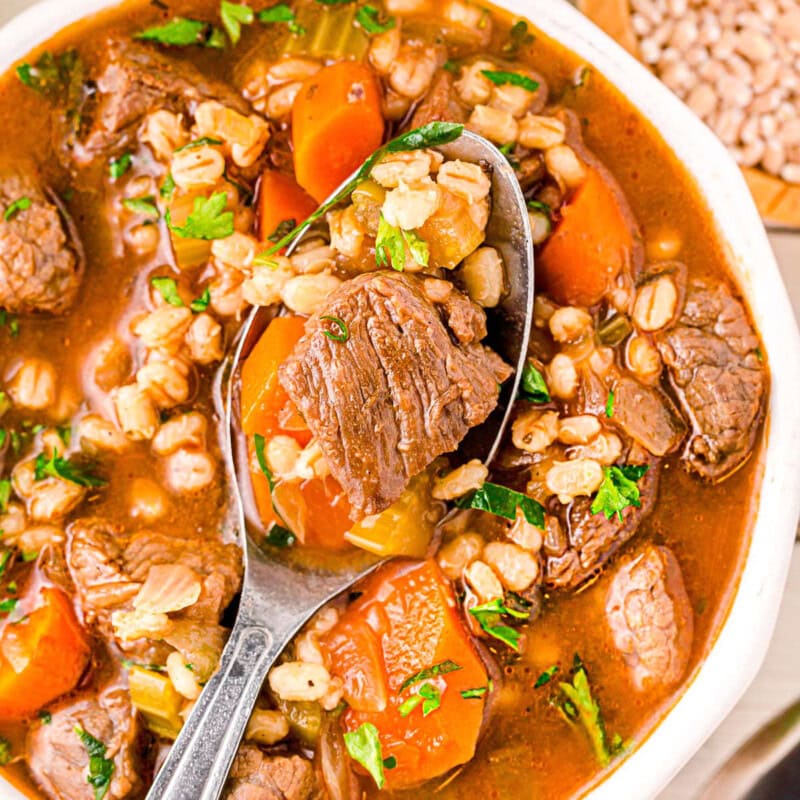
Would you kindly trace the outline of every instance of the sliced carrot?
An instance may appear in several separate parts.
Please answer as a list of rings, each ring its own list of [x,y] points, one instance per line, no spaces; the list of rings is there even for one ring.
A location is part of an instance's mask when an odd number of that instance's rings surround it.
[[[27,616],[14,623],[7,623],[0,638],[0,719],[9,720],[23,719],[72,689],[77,685],[88,663],[90,648],[68,596],[62,590],[54,588],[38,589],[20,600],[19,607],[27,612]]]
[[[585,181],[562,210],[562,218],[536,261],[537,284],[559,304],[589,306],[599,302],[608,291],[618,274],[631,260],[634,244],[632,218],[618,189],[598,169],[591,169]]]
[[[321,203],[382,143],[385,128],[379,84],[370,68],[360,62],[342,61],[326,67],[306,80],[295,101],[292,114],[292,130],[295,172],[299,184]]]
[[[266,242],[286,220],[294,221],[292,227],[302,222],[316,210],[317,202],[297,184],[291,175],[268,169],[262,174],[258,188],[257,221],[260,240]]]
[[[334,628],[321,639],[330,656],[331,670],[344,681],[348,709],[343,717],[346,728],[352,731],[367,721],[378,728],[384,759],[394,755],[397,767],[386,771],[386,789],[397,789],[432,778],[472,759],[482,723],[485,695],[464,699],[461,691],[485,689],[488,683],[488,675],[464,628],[451,588],[434,560],[418,562],[398,561],[383,567],[361,585],[362,595],[351,605]],[[405,681],[417,673],[450,660],[460,668],[428,680],[440,693],[440,705],[424,717],[421,706],[402,717],[399,706],[422,687],[424,681],[400,691]]]

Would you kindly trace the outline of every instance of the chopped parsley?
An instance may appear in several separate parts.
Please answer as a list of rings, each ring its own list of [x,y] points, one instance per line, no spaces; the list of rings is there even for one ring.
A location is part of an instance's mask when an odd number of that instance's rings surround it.
[[[267,480],[271,497],[274,495],[276,484],[275,478],[270,469],[267,460],[265,451],[266,441],[264,437],[259,434],[254,434],[254,447],[258,465],[262,473]],[[278,526],[293,537],[295,536],[288,527],[273,499],[272,502],[273,510],[283,526]],[[288,537],[284,534],[276,532],[277,541],[271,543],[277,546],[289,546],[295,542],[288,542]],[[268,538],[273,533],[271,528]],[[284,540],[287,544],[279,544]]]
[[[17,67],[16,72],[18,77],[23,84],[48,97],[54,98],[69,90],[71,94],[82,85],[83,71],[83,65],[76,50],[72,49],[54,57],[51,52],[46,52],[41,55],[34,65],[24,63]]]
[[[43,453],[38,454],[35,463],[35,480],[40,481],[50,477],[58,478],[86,488],[93,488],[105,486],[108,481],[90,474],[85,468],[67,459],[62,458],[56,450],[49,458]]]
[[[5,766],[11,761],[12,755],[12,750],[11,743],[4,737],[0,736],[0,766]]]
[[[650,468],[646,465],[623,465],[619,466],[603,466],[604,477],[596,496],[590,508],[593,514],[603,513],[609,521],[615,515],[622,521],[622,511],[631,506],[640,508],[640,490],[637,483]]]
[[[297,224],[296,219],[292,218],[288,218],[283,220],[278,224],[273,232],[268,236],[268,240],[274,242],[278,242],[281,240],[295,229]],[[261,255],[268,255],[272,254],[271,251]]]
[[[550,682],[559,670],[558,665],[553,665],[541,673],[534,684],[534,689],[540,688]]]
[[[258,20],[264,24],[281,23],[286,23],[291,33],[298,36],[305,34],[306,30],[303,26],[297,23],[295,15],[291,8],[286,3],[279,3],[258,13]]]
[[[7,598],[7,599],[0,601],[0,613],[9,614],[14,611],[20,601],[16,598]]]
[[[427,717],[431,713],[438,709],[441,705],[441,694],[438,688],[432,683],[424,683],[417,691],[400,704],[398,711],[401,717],[408,717],[421,703],[423,717]]]
[[[529,613],[524,611],[508,607],[503,600],[498,598],[487,603],[469,609],[469,613],[476,619],[484,632],[504,643],[516,651],[519,651],[519,643],[520,635],[518,631],[508,626],[498,623],[503,614],[518,619],[529,619]]]
[[[389,223],[381,213],[375,245],[375,254],[377,266],[385,266],[390,265],[395,271],[403,271],[405,264],[407,250],[415,262],[422,266],[427,266],[429,262],[429,248],[427,243],[413,231],[406,231]]]
[[[222,0],[220,13],[223,26],[234,46],[240,41],[242,25],[249,25],[253,23],[255,16],[253,10],[248,6],[244,4],[236,4],[226,0]]]
[[[535,36],[529,32],[527,21],[519,20],[510,28],[509,41],[503,47],[503,51],[506,56],[513,59],[517,57],[521,48],[532,44],[535,40]]]
[[[396,21],[394,17],[388,17],[381,21],[381,12],[373,6],[369,5],[364,5],[358,9],[354,20],[363,28],[366,33],[371,35],[383,33],[396,27]]]
[[[52,715],[50,711],[44,710],[40,710],[38,713],[38,717],[44,725],[50,725],[52,722]]]
[[[5,513],[11,496],[11,481],[8,479],[2,479],[0,482],[0,513]]]
[[[410,687],[421,682],[426,681],[434,677],[457,671],[463,669],[460,665],[450,660],[445,660],[422,670],[406,679],[400,687],[397,693],[401,693]]]
[[[132,167],[132,157],[131,153],[127,152],[116,159],[111,160],[109,164],[109,174],[112,181],[117,181]]]
[[[194,199],[193,210],[189,215],[183,225],[173,225],[169,209],[166,215],[168,227],[181,238],[205,240],[225,239],[234,233],[234,213],[226,210],[228,197],[226,192],[219,192],[214,194],[210,198],[198,197]]]
[[[348,327],[344,321],[337,317],[333,316],[322,316],[320,320],[328,321],[339,330],[339,334],[329,330],[323,330],[322,332],[324,336],[337,343],[346,343],[350,337],[350,333]]]
[[[516,142],[510,142],[498,147],[498,149],[505,157],[510,166],[515,169],[519,168],[520,164],[514,153],[516,146]]]
[[[24,196],[12,202],[5,211],[4,216],[5,221],[9,221],[18,215],[19,212],[29,209],[32,204],[32,200],[28,197]]]
[[[288,529],[277,524],[273,524],[270,528],[267,534],[266,539],[267,544],[281,549],[293,546],[297,540],[296,536]]]
[[[0,557],[0,576],[4,575],[7,568],[12,554],[11,550],[5,550]]]
[[[177,153],[199,148],[205,146],[219,146],[223,145],[223,141],[213,137],[205,136],[191,141],[185,145],[178,148],[173,152]]]
[[[448,59],[443,65],[443,69],[448,72],[452,74],[456,74],[459,72],[460,68],[459,62],[453,59]]]
[[[562,696],[557,706],[566,720],[571,723],[578,723],[583,727],[591,742],[596,758],[602,767],[608,766],[612,758],[622,750],[623,746],[620,736],[616,736],[609,742],[607,733],[600,708],[592,693],[586,669],[578,655],[576,653],[570,682],[560,682],[559,686]]]
[[[256,255],[252,261],[253,266],[259,266],[268,268],[275,271],[279,265],[278,261],[273,258],[268,252],[263,252]]]
[[[605,414],[608,419],[613,418],[614,412],[615,394],[613,390],[610,390],[607,399],[605,407]]]
[[[89,757],[89,766],[86,780],[94,789],[95,800],[103,800],[109,789],[115,768],[114,760],[106,758],[107,746],[79,726],[75,726],[74,731],[81,741],[85,748]]]
[[[390,770],[396,768],[397,764],[397,760],[395,756],[392,755],[382,760],[384,768]]]
[[[149,671],[160,673],[166,673],[166,667],[152,663],[148,664],[138,663],[132,660],[123,657],[120,662],[125,669],[129,669],[136,667]]]
[[[480,73],[493,83],[498,86],[510,85],[522,88],[530,92],[535,92],[539,87],[539,83],[527,76],[517,72],[489,70],[482,70]]]
[[[382,789],[385,784],[384,764],[381,745],[377,728],[371,723],[362,723],[355,731],[344,733],[345,746],[350,757],[367,770],[374,780],[378,788]]]
[[[161,197],[168,201],[171,200],[176,188],[176,184],[173,177],[170,172],[166,177],[159,191]]]
[[[153,41],[166,46],[202,46],[214,48],[224,47],[224,42],[221,38],[221,32],[209,23],[199,20],[177,16],[162,26],[154,26],[136,34],[134,38],[140,40]]]
[[[133,213],[156,219],[160,219],[160,214],[155,204],[155,198],[151,195],[134,198],[127,198],[122,201],[122,204],[125,208]]]
[[[209,287],[207,286],[200,296],[191,301],[190,306],[190,310],[194,313],[198,314],[207,310],[211,300]]]
[[[520,390],[520,394],[523,399],[533,403],[542,404],[550,402],[551,398],[544,377],[537,367],[531,361],[527,361],[523,370]]]
[[[153,287],[159,292],[164,300],[169,304],[176,307],[186,307],[179,293],[176,280],[172,278],[164,276],[152,277],[150,282]]]
[[[467,689],[460,692],[462,698],[467,699],[479,699],[486,695],[489,690],[489,686],[480,687]]]
[[[487,481],[481,488],[468,494],[456,501],[456,506],[462,509],[469,508],[481,510],[509,520],[516,520],[517,510],[521,510],[527,522],[543,530],[544,526],[544,508],[538,501],[519,492]]]
[[[527,201],[527,208],[530,210],[537,211],[547,216],[548,218],[552,218],[552,208],[547,204],[537,200],[533,199]]]

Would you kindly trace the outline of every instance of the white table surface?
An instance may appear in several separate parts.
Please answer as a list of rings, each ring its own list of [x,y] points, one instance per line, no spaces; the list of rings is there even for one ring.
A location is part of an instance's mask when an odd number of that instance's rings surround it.
[[[761,671],[748,691],[734,710],[688,765],[682,770],[657,800],[692,800],[702,785],[730,755],[766,721],[800,695],[800,647],[798,643],[797,625],[800,620],[800,546],[796,546],[785,597],[772,644]],[[796,314],[800,317],[800,236],[783,233],[771,235],[771,239],[793,302]],[[33,4],[34,0],[0,0],[0,25],[24,8]]]

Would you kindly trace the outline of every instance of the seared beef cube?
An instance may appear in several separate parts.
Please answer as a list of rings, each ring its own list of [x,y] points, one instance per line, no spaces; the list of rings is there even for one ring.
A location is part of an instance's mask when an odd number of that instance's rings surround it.
[[[207,78],[190,63],[170,58],[154,48],[124,40],[111,40],[108,44],[102,70],[97,80],[97,100],[92,116],[92,123],[83,147],[75,151],[78,156],[83,149],[90,158],[97,152],[120,147],[132,138],[139,123],[148,113],[160,109],[167,109],[181,113],[190,113],[196,104],[205,100],[215,99],[242,113],[250,113],[247,104],[225,84]]]
[[[486,336],[485,312],[443,281],[423,280],[402,273],[367,273],[346,283],[331,296],[321,314],[308,322],[305,334],[279,372],[279,379],[322,447],[332,474],[346,491],[356,519],[382,511],[398,499],[412,477],[426,468],[437,456],[455,450],[470,428],[484,421],[497,405],[499,384],[509,376],[511,370],[480,341]],[[339,318],[350,330],[347,342],[334,341],[323,334],[331,325],[323,317]],[[428,298],[426,287],[439,301]]]
[[[675,685],[685,672],[690,657],[693,635],[693,614],[679,565],[673,553],[665,547],[647,545],[642,551],[620,562],[613,577],[606,599],[606,616],[616,646],[630,669],[633,684],[638,690]]]
[[[0,309],[17,314],[40,312],[59,314],[66,312],[75,300],[81,281],[82,261],[75,234],[67,229],[59,208],[48,198],[38,181],[30,175],[13,172],[0,175],[0,215],[9,217],[0,221]],[[15,212],[11,207],[19,201],[30,202],[29,208],[18,207]]]
[[[251,745],[243,745],[239,750],[232,766],[225,800],[319,800],[322,796],[311,762],[299,755],[268,755],[259,748]]]
[[[467,109],[459,102],[454,86],[454,78],[452,74],[446,71],[442,70],[434,79],[428,92],[418,106],[409,125],[409,129],[414,129],[435,121],[443,121],[461,123],[465,123],[467,119]]]
[[[649,464],[649,469],[638,482],[641,506],[629,506],[623,510],[621,521],[615,514],[610,520],[602,513],[593,514],[591,510],[592,498],[579,497],[567,507],[558,508],[559,525],[548,526],[543,551],[545,555],[545,585],[550,588],[565,589],[575,589],[598,574],[603,565],[635,534],[642,521],[651,511],[657,498],[658,484],[658,462],[639,447],[634,446],[626,459],[627,464]]]
[[[95,789],[86,779],[89,772],[89,756],[86,746],[76,732],[76,727],[85,731],[106,746],[106,757],[115,764],[105,800],[132,800],[142,797],[151,770],[143,758],[147,735],[143,730],[138,716],[124,688],[109,688],[100,691],[82,694],[49,709],[52,718],[46,723],[40,720],[31,726],[27,741],[28,765],[34,778],[52,800],[95,800]]]
[[[766,371],[758,356],[759,341],[741,304],[724,283],[697,280],[690,284],[684,309],[678,323],[658,336],[659,351],[669,369],[673,385],[694,428],[684,455],[690,467],[704,478],[720,480],[740,466],[751,452],[764,410],[766,390]]]

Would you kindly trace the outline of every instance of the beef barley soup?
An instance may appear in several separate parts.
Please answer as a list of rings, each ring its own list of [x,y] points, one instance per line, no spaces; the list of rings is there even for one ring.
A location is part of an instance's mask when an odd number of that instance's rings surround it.
[[[250,307],[270,308],[269,321],[238,375],[237,434],[248,461],[241,477],[253,533],[275,557],[307,563],[375,554],[389,559],[372,576],[316,614],[270,673],[231,772],[226,800],[344,800],[419,797],[566,800],[587,791],[639,745],[676,700],[712,646],[730,605],[747,549],[769,387],[767,359],[696,185],[650,126],[602,76],[526,21],[466,0],[290,3],[131,0],[63,31],[7,72],[0,87],[0,531],[0,756],[4,776],[33,798],[115,800],[144,798],[155,771],[219,661],[235,611],[242,573],[241,550],[224,534],[231,509],[211,384]],[[509,290],[505,266],[486,229],[493,197],[485,165],[446,158],[440,149],[467,127],[505,152],[527,199],[537,259],[533,335],[507,441],[490,469],[462,454],[464,437],[494,412],[513,371],[493,349],[492,315]],[[357,181],[318,214],[316,208],[370,156]],[[311,227],[290,256],[286,250],[313,214]]]

